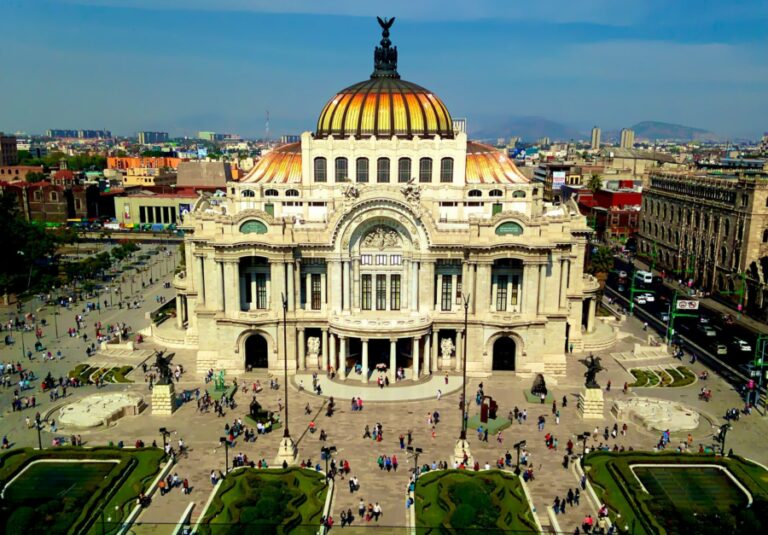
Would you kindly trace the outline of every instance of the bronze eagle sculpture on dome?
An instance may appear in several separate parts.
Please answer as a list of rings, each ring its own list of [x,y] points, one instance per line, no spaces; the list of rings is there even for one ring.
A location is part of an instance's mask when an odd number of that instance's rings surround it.
[[[378,23],[379,23],[383,30],[383,36],[388,38],[389,34],[389,29],[393,24],[395,20],[395,16],[388,20],[386,17],[383,19],[377,16]]]
[[[389,38],[389,31],[395,20],[394,16],[392,19],[382,18],[377,16],[377,20],[382,29],[382,38],[380,42],[380,46],[375,48],[374,53],[374,72],[371,77],[374,78],[401,78],[397,72],[397,47],[391,47],[391,42]]]

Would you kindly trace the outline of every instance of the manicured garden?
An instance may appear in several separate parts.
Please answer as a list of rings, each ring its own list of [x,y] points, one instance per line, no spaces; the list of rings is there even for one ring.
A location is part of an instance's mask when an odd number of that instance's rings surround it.
[[[133,370],[133,366],[125,366],[109,368],[102,368],[91,366],[87,364],[79,364],[72,370],[67,375],[72,378],[78,378],[82,384],[94,383],[98,378],[102,383],[129,383],[133,382],[125,377]]]
[[[161,450],[154,448],[131,450],[112,448],[61,448],[39,451],[27,448],[11,450],[0,457],[0,481],[4,482],[0,499],[0,531],[7,534],[44,533],[48,535],[83,533],[116,533],[132,509],[140,492],[147,492],[158,471],[163,455]]]
[[[416,521],[417,532],[421,535],[455,532],[463,530],[480,530],[500,533],[505,532],[534,533],[538,531],[529,503],[526,497],[519,478],[511,473],[498,470],[475,472],[460,470],[447,470],[427,473],[419,478],[415,489]]]
[[[630,372],[636,380],[629,386],[634,387],[654,387],[658,386],[665,387],[682,387],[691,385],[697,380],[696,375],[688,368],[684,366],[663,368],[638,368],[630,370]]]
[[[215,535],[233,532],[235,524],[237,533],[254,534],[315,534],[320,527],[327,491],[324,476],[316,471],[296,468],[280,469],[260,469],[242,468],[229,473],[222,483],[203,517],[198,533]]]
[[[693,454],[628,452],[624,453],[593,452],[584,459],[583,466],[599,499],[610,508],[612,519],[620,531],[640,535],[691,533],[729,533],[759,531],[768,527],[768,473],[762,467],[738,457]],[[748,508],[748,498],[726,473],[712,465],[724,467],[752,496],[753,502]],[[655,467],[651,465],[668,465]]]

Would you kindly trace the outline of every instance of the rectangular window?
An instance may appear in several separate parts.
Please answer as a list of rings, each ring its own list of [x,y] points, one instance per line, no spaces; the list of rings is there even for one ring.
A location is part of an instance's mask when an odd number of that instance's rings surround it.
[[[505,275],[498,275],[497,280],[496,311],[507,311],[507,289],[508,277]]]
[[[267,298],[267,287],[266,274],[263,273],[259,274],[254,274],[256,287],[256,309],[265,309],[268,307]]]
[[[357,169],[357,182],[362,182],[367,183],[369,180],[369,160],[366,158],[358,158],[356,163]]]
[[[455,298],[455,303],[459,305],[463,305],[462,294],[462,287],[463,289],[462,280],[462,276],[458,274],[457,279]]]
[[[363,274],[361,280],[361,308],[364,310],[371,310],[372,284],[372,279],[370,274]]]
[[[315,182],[327,182],[327,160],[322,157],[317,157],[314,161],[314,174]]]
[[[377,162],[377,183],[390,183],[390,160],[387,158],[379,158]]]
[[[428,183],[432,181],[432,158],[421,158],[419,164],[419,182]]]
[[[336,182],[344,182],[348,180],[348,162],[347,158],[341,157],[336,158],[335,172],[335,178]]]
[[[368,254],[365,254],[361,255],[361,264],[364,265],[371,265],[372,263],[372,255]]]
[[[443,183],[449,183],[453,181],[453,158],[444,158],[441,160],[440,181]]]
[[[441,304],[441,311],[450,311],[452,308],[452,276],[443,276],[442,279]]]
[[[386,265],[387,263],[387,255],[375,255],[375,264],[378,265]]]
[[[391,275],[390,282],[390,310],[400,310],[401,292],[401,279],[400,275]]]
[[[245,303],[249,303],[253,302],[253,297],[251,289],[251,277],[254,276],[250,273],[246,272],[243,276],[243,281],[245,292],[245,297],[244,299]]]
[[[386,304],[387,299],[386,290],[386,275],[381,274],[376,276],[376,310],[386,310]]]
[[[311,274],[311,310],[321,310],[321,274]]]
[[[411,162],[410,158],[401,158],[398,163],[398,182],[402,183],[406,183],[410,180],[411,176]]]
[[[402,255],[390,255],[390,265],[397,266],[402,265]]]
[[[154,211],[153,207],[146,207],[147,213],[147,222],[149,223],[153,223],[155,222],[154,215]]]
[[[503,206],[501,203],[494,203],[492,206],[492,215],[496,215],[502,212]]]
[[[177,223],[176,209],[175,205],[174,207],[170,207],[171,222],[175,224],[176,223]]]
[[[142,224],[147,222],[146,212],[146,208],[144,206],[140,206],[139,209],[140,219],[140,223],[142,223]],[[125,213],[128,213],[127,209]]]
[[[169,207],[165,206],[162,208],[163,222],[164,223],[171,223],[170,216],[170,212]]]
[[[519,287],[519,275],[512,275],[512,285],[510,297],[510,304],[515,307],[518,303]]]

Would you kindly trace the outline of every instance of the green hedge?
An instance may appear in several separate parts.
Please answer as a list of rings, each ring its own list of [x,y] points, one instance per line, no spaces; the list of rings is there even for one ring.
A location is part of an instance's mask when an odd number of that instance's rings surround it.
[[[451,532],[455,530],[509,530],[519,532],[536,532],[536,525],[519,478],[508,472],[493,470],[479,472],[460,470],[441,470],[420,475],[415,491],[416,515],[416,524],[419,535]]]
[[[81,507],[81,511],[68,527],[55,523],[46,526],[40,522],[38,508],[52,501],[31,503],[20,508],[30,509],[31,514],[28,519],[34,525],[36,532],[75,534],[80,533],[97,534],[102,532],[102,525],[98,522],[102,508],[112,519],[112,524],[105,527],[104,533],[115,533],[119,528],[119,523],[123,521],[133,508],[139,493],[147,490],[157,473],[164,454],[161,449],[153,448],[134,449],[102,448],[87,449],[70,447],[63,447],[39,451],[28,448],[11,450],[0,457],[0,481],[7,482],[32,461],[43,459],[65,460],[76,459],[113,459],[119,461],[112,472],[99,483],[98,488]],[[30,532],[18,524],[18,517],[14,518],[14,526],[5,526],[8,519],[3,510],[2,521],[5,533]]]
[[[629,526],[629,531],[635,535],[662,535],[668,533],[659,521],[657,497],[645,493],[629,466],[647,464],[710,464],[724,466],[748,489],[756,503],[765,503],[768,498],[768,473],[762,467],[738,457],[725,457],[701,454],[680,454],[673,452],[646,453],[640,452],[629,452],[619,453],[598,451],[589,454],[582,460],[582,464],[600,500],[608,505],[612,515],[621,514],[620,523],[616,526],[623,531],[625,526]]]

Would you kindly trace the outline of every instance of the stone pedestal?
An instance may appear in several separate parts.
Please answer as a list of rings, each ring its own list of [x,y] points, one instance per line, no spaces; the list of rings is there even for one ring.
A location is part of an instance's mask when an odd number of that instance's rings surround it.
[[[583,419],[604,419],[604,401],[602,389],[598,388],[586,388],[579,394],[578,407],[579,413]]]
[[[285,437],[281,440],[277,456],[276,456],[273,467],[277,468],[282,467],[284,460],[289,466],[297,464],[298,455],[298,451],[291,437]]]
[[[456,444],[454,451],[454,461],[458,464],[456,465],[461,465],[464,461],[465,452],[468,458],[467,462],[465,466],[469,469],[473,468],[474,463],[474,459],[471,452],[469,443],[467,440],[463,440],[459,439]]]
[[[172,415],[175,409],[175,391],[173,382],[168,384],[154,384],[151,397],[152,411],[154,415]]]

